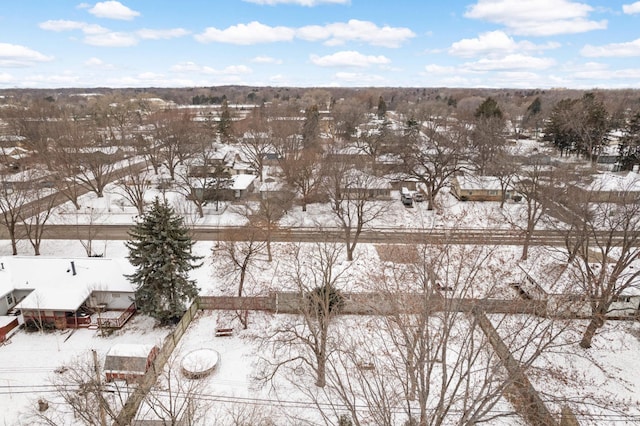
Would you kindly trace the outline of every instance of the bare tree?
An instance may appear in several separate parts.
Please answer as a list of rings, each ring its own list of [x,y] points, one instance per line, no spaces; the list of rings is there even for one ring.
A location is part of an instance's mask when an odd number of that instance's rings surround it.
[[[198,211],[200,218],[204,217],[204,212],[203,207],[211,201],[215,201],[216,211],[218,211],[219,203],[223,197],[225,192],[231,185],[231,175],[225,164],[214,163],[214,158],[215,150],[212,145],[203,138],[204,135],[198,135],[202,138],[199,139],[198,149],[193,151],[189,159],[185,161],[185,166],[178,171],[177,176],[177,184],[185,197],[193,203]]]
[[[57,119],[65,115],[61,107],[54,102],[50,102],[46,100],[36,100],[14,109],[8,109],[4,111],[5,115],[5,119],[13,133],[22,137],[25,148],[33,153],[49,168],[51,165],[51,157],[49,154],[52,143],[60,133],[60,123]]]
[[[280,229],[279,222],[281,218],[291,207],[293,195],[287,188],[282,188],[278,191],[269,191],[262,193],[257,203],[249,203],[237,212],[246,217],[251,227],[261,230],[260,234],[264,239],[266,245],[267,257],[268,262],[272,262],[272,237],[275,230]]]
[[[142,418],[149,418],[159,421],[164,425],[170,426],[195,425],[207,420],[212,403],[201,396],[206,390],[207,382],[201,378],[194,378],[186,377],[180,370],[178,357],[172,356],[167,362],[164,370],[157,382],[148,392],[140,407],[138,416]]]
[[[245,294],[245,282],[251,268],[254,267],[259,255],[264,251],[266,244],[261,235],[263,231],[258,228],[249,227],[244,229],[239,237],[238,231],[231,231],[234,235],[233,239],[224,238],[216,244],[213,250],[214,257],[221,257],[225,259],[225,263],[227,267],[224,274],[238,279],[238,283],[237,296],[242,298]],[[236,313],[244,329],[248,327],[248,311],[246,311]],[[241,241],[233,241],[238,238]]]
[[[13,256],[18,254],[17,243],[20,239],[22,235],[18,227],[23,209],[28,201],[27,194],[19,182],[14,184],[3,183],[0,187],[0,211],[2,215],[2,220],[7,229],[8,235],[11,242],[12,252]]]
[[[240,148],[242,153],[250,164],[256,171],[262,183],[265,159],[268,154],[272,153],[274,149],[271,136],[266,122],[266,118],[261,116],[253,116],[250,123],[251,127],[245,131],[240,140]]]
[[[417,128],[411,134],[405,147],[401,149],[400,154],[403,160],[405,173],[423,183],[426,190],[428,210],[433,210],[435,206],[435,200],[440,191],[448,184],[450,178],[460,171],[462,156],[467,145],[467,130],[461,126],[451,126],[440,118],[432,117],[421,126],[425,133],[425,138],[422,137],[423,133]]]
[[[306,211],[312,195],[318,189],[320,182],[320,169],[318,165],[319,154],[311,150],[305,150],[293,155],[288,155],[282,158],[280,163],[282,167],[289,185],[296,189],[301,199],[302,211]]]
[[[351,140],[357,133],[358,127],[366,121],[367,117],[367,106],[362,102],[354,98],[348,98],[337,101],[332,109],[332,115],[335,121],[335,126],[334,130],[339,137],[347,141]]]
[[[96,256],[98,254],[94,252],[94,242],[100,233],[99,227],[97,226],[100,222],[101,214],[99,210],[92,207],[85,207],[85,214],[81,214],[80,210],[76,212],[75,216],[77,237],[84,249],[88,257]],[[87,217],[87,222],[80,223],[80,217]]]
[[[523,231],[524,235],[522,255],[522,260],[526,260],[528,256],[528,252],[532,236],[537,226],[547,211],[553,207],[554,193],[561,189],[553,187],[558,184],[561,172],[543,164],[539,161],[534,159],[532,164],[528,165],[519,176],[515,176],[513,184],[515,192],[522,197],[525,203],[524,221],[524,225],[520,224],[520,219],[516,219],[513,223]]]
[[[482,300],[491,298],[496,289],[492,283],[480,289],[477,284],[485,276],[497,281],[505,274],[499,263],[490,261],[496,249],[485,245],[472,247],[442,244],[435,246],[418,246],[414,256],[409,256],[405,248],[396,263],[388,263],[375,270],[365,279],[372,284],[377,296],[369,306],[377,316],[359,318],[357,322],[344,319],[342,330],[350,330],[340,336],[341,346],[329,359],[324,401],[340,401],[333,409],[334,416],[343,413],[346,408],[354,425],[376,424],[380,425],[413,424],[417,425],[474,424],[493,421],[498,417],[516,416],[515,411],[495,410],[496,405],[510,390],[517,378],[508,373],[501,356],[496,353],[482,321],[486,319],[481,307]],[[509,315],[493,314],[491,320],[495,328],[502,329],[504,343],[517,359],[516,366],[525,372],[540,354],[552,348],[563,328],[543,319],[528,315],[519,317],[519,321],[511,321]],[[464,303],[478,304],[471,314],[472,307]],[[519,350],[527,345],[527,351]]]
[[[297,290],[294,303],[296,315],[280,317],[278,323],[263,336],[263,344],[270,348],[271,358],[263,358],[262,379],[271,380],[282,370],[287,370],[291,375],[295,369],[310,370],[314,373],[316,387],[325,387],[327,360],[337,347],[332,335],[331,325],[343,304],[343,297],[340,291],[341,281],[348,266],[342,270],[337,266],[342,255],[341,245],[334,243],[326,242],[314,244],[310,253],[303,253],[300,246],[295,247],[292,257],[293,267],[289,278],[294,284]]]
[[[137,210],[139,215],[143,215],[145,210],[145,197],[152,185],[149,170],[146,164],[142,167],[134,161],[136,159],[129,157],[127,161],[123,178],[114,183],[119,189],[124,198],[132,204]]]
[[[56,404],[46,411],[36,413],[37,419],[51,425],[67,423],[70,417],[84,425],[95,426],[104,426],[114,423],[129,394],[127,387],[116,383],[105,386],[97,356],[92,352],[79,357],[69,364],[59,367],[50,380],[55,392]]]
[[[521,167],[516,157],[509,154],[506,150],[503,149],[496,152],[494,156],[490,160],[487,166],[487,171],[488,175],[493,176],[497,179],[500,186],[501,193],[500,208],[502,209],[507,198],[507,194],[512,187],[513,180],[514,180]]]
[[[377,192],[386,189],[388,182],[354,168],[346,169],[337,164],[329,167],[330,173],[324,177],[325,190],[329,198],[332,211],[343,233],[346,248],[347,260],[352,261],[354,257],[354,253],[361,234],[364,228],[380,217],[386,212],[388,204],[377,199]]]
[[[195,124],[191,115],[187,114],[182,114],[172,111],[166,111],[155,114],[152,120],[154,129],[153,136],[155,140],[159,145],[161,162],[168,169],[171,180],[175,180],[175,174],[177,166],[189,158],[194,148],[193,136],[198,134]]]
[[[36,187],[28,191],[28,199],[39,200],[37,206],[33,209],[26,210],[22,209],[20,213],[20,219],[25,229],[25,234],[34,249],[34,255],[40,255],[40,246],[45,229],[45,225],[58,204],[57,199],[57,193],[50,194],[45,192],[44,188]]]
[[[79,172],[76,176],[77,180],[86,188],[96,193],[97,197],[103,197],[104,188],[113,178],[117,159],[110,154],[97,150],[93,152],[82,152],[83,150],[76,151],[80,158],[79,165]]]
[[[46,411],[34,413],[34,417],[37,422],[51,425],[68,424],[71,418],[74,424],[78,423],[91,426],[104,426],[117,423],[118,416],[128,398],[136,388],[136,384],[127,384],[117,381],[105,384],[96,351],[91,352],[74,360],[69,364],[59,367],[50,381],[54,389],[54,398]],[[167,363],[156,384],[146,395],[139,412],[144,417],[155,417],[167,425],[199,424],[206,416],[211,403],[201,396],[205,382],[184,377],[177,366],[178,360],[172,357]]]
[[[596,333],[604,324],[608,315],[616,316],[615,303],[623,299],[623,295],[630,290],[636,291],[640,272],[634,264],[640,255],[640,199],[627,188],[622,190],[620,199],[607,201],[596,199],[593,194],[599,190],[593,187],[592,195],[582,198],[573,196],[569,208],[577,219],[566,228],[567,259],[580,290],[587,300],[590,312],[590,320],[584,332],[580,347],[589,348]]]

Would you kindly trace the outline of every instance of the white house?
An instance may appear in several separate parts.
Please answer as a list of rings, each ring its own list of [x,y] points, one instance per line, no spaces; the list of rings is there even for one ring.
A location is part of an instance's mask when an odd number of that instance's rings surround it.
[[[46,326],[58,328],[71,328],[87,326],[92,324],[119,327],[135,312],[135,290],[124,274],[128,262],[106,258],[66,258],[13,256],[0,258],[0,315],[6,315],[8,311],[19,310],[26,323],[32,322],[39,326]]]
[[[552,315],[589,318],[591,314],[591,308],[588,293],[585,288],[584,279],[577,266],[562,261],[552,262],[531,259],[520,267],[523,273],[522,281],[514,285],[524,298],[536,300],[545,300],[547,304],[547,314]],[[640,314],[640,278],[637,283],[633,282],[622,291],[619,297],[612,302],[607,313],[607,317],[632,317]],[[632,278],[635,271],[640,265],[636,264],[633,270],[620,277],[619,282]],[[593,263],[590,267],[597,271],[602,263]],[[606,267],[613,268],[613,264],[609,263]]]

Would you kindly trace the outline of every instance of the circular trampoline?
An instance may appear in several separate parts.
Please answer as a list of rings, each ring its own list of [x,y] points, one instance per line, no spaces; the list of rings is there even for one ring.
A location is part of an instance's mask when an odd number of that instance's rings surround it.
[[[181,365],[183,373],[187,378],[196,379],[205,377],[212,373],[218,364],[220,356],[218,352],[212,349],[199,349],[190,352],[185,355],[182,360]]]

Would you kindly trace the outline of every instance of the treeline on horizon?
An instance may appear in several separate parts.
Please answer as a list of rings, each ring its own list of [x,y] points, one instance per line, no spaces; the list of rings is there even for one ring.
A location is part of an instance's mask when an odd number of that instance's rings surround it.
[[[289,102],[293,100],[301,102],[313,92],[325,92],[333,101],[349,98],[358,99],[375,107],[380,96],[384,98],[389,110],[394,110],[398,104],[445,100],[449,106],[455,107],[465,98],[483,98],[492,97],[500,103],[529,103],[536,97],[540,97],[546,103],[553,104],[564,98],[579,98],[586,92],[595,92],[609,105],[625,103],[631,107],[640,104],[640,89],[587,89],[583,90],[562,88],[546,89],[474,88],[398,87],[364,87],[360,88],[342,87],[297,87],[245,86],[215,86],[211,87],[159,88],[154,87],[144,88],[66,88],[48,89],[22,88],[0,89],[0,104],[8,102],[12,98],[29,99],[45,99],[53,101],[75,95],[94,94],[130,97],[155,97],[182,105],[221,105],[225,100],[230,104],[261,104],[269,102]]]

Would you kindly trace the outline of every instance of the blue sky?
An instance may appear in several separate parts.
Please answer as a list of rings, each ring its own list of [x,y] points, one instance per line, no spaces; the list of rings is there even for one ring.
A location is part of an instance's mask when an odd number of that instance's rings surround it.
[[[256,86],[357,86],[568,88],[640,88],[640,1],[594,0],[390,0],[128,0],[85,3],[67,0],[0,0],[0,88],[113,87],[172,87],[238,84]]]

